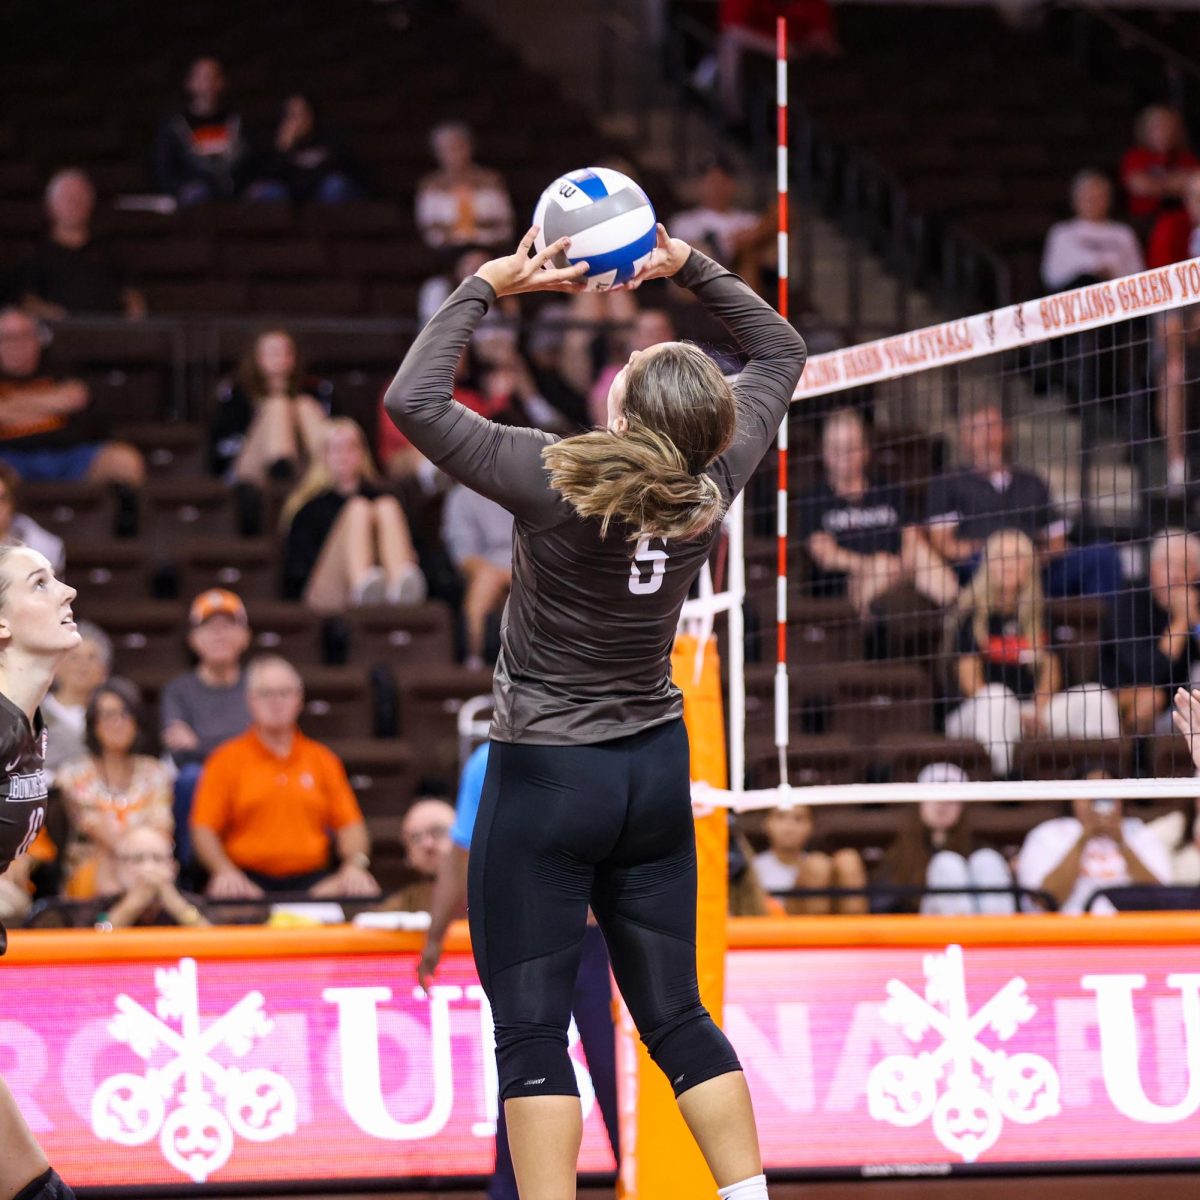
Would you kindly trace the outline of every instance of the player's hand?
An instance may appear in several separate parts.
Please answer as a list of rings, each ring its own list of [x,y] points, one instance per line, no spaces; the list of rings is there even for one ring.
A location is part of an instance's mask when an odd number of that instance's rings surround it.
[[[442,942],[428,937],[417,966],[417,976],[419,984],[427,994],[430,990],[442,953]]]
[[[617,285],[631,290],[635,289],[648,280],[673,276],[685,265],[692,251],[692,247],[684,241],[669,236],[663,224],[658,223],[656,227],[657,235],[656,245],[647,262],[635,276],[624,285]]]
[[[233,866],[224,870],[216,872],[211,878],[205,893],[213,899],[222,900],[256,899],[264,896],[264,891],[242,872]]]
[[[540,291],[581,291],[584,287],[583,277],[588,268],[585,261],[566,268],[553,267],[551,259],[568,248],[570,240],[564,237],[537,253],[531,255],[538,230],[538,226],[532,226],[522,239],[514,254],[484,263],[475,274],[490,284],[498,297]]]

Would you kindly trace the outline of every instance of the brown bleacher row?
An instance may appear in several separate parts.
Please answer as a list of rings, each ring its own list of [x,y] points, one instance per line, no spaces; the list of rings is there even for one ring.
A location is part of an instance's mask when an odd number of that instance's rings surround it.
[[[420,243],[412,220],[416,183],[432,165],[427,139],[431,125],[450,116],[468,120],[476,130],[479,161],[502,168],[521,224],[546,184],[558,173],[615,155],[620,147],[596,133],[578,106],[557,95],[465,14],[447,6],[424,6],[403,35],[392,29],[378,5],[353,4],[331,21],[329,6],[316,0],[290,5],[284,22],[276,9],[216,0],[193,6],[123,5],[100,23],[81,5],[69,38],[53,27],[43,6],[30,2],[6,6],[6,42],[0,56],[0,271],[16,260],[45,229],[40,193],[51,173],[67,164],[86,166],[101,193],[98,230],[111,236],[155,312],[414,316],[418,285],[447,262]],[[157,120],[177,105],[186,61],[201,53],[220,56],[231,80],[230,100],[260,144],[270,141],[284,95],[304,90],[346,144],[371,199],[302,211],[271,204],[212,205],[174,214],[113,210],[108,202],[120,195],[155,190],[148,166]],[[670,197],[667,182],[643,171],[643,180],[657,196]],[[490,86],[476,93],[463,82],[483,76]],[[41,61],[28,48],[45,42],[48,51]]]

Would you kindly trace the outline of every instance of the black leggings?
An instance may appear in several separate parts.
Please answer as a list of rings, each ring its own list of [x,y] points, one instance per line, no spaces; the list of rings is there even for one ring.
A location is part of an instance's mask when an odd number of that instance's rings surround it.
[[[596,744],[561,746],[492,743],[469,862],[469,917],[477,972],[493,1009],[501,1097],[579,1094],[566,1046],[572,996],[590,904],[607,942],[615,979],[648,1051],[679,1094],[712,1077],[741,1069],[735,1053],[700,1002],[695,963],[696,861],[690,798],[688,738],[681,720],[626,737]]]

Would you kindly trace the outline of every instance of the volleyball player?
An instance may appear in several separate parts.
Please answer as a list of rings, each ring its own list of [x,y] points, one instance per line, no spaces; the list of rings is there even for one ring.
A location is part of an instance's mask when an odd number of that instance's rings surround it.
[[[43,768],[47,736],[39,707],[63,657],[81,641],[70,608],[77,592],[56,577],[48,560],[36,550],[0,543],[0,764],[0,873],[29,849],[44,823],[47,791]],[[0,1079],[0,1200],[67,1200],[75,1194],[53,1170],[26,1125],[9,1090]],[[0,925],[0,954],[6,948],[6,934]]]
[[[670,275],[728,327],[750,360],[732,389],[714,363],[693,345],[671,342],[633,353],[613,382],[608,399],[608,428],[566,438],[493,424],[452,400],[454,368],[477,325],[498,297],[532,291],[577,289],[585,264],[559,269],[549,264],[566,239],[531,257],[535,229],[526,234],[514,255],[487,262],[451,295],[414,343],[386,395],[387,409],[402,434],[445,473],[509,509],[515,517],[512,589],[503,620],[488,768],[469,860],[469,915],[476,965],[493,1010],[499,1075],[517,1181],[523,1200],[573,1198],[583,1119],[566,1043],[572,992],[590,903],[608,944],[615,978],[647,1048],[674,1088],[681,1111],[726,1200],[763,1200],[767,1195],[750,1096],[736,1054],[700,1002],[695,963],[696,870],[687,742],[680,693],[671,682],[670,656],[681,607],[717,536],[724,511],[758,466],[785,415],[806,356],[801,337],[738,278],[659,227],[656,249],[635,283]]]

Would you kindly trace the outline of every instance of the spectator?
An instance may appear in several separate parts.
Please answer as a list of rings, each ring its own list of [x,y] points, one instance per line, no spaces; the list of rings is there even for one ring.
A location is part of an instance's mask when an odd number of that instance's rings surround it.
[[[1115,597],[1102,631],[1100,679],[1114,691],[1128,734],[1170,733],[1171,721],[1168,710],[1174,690],[1188,685],[1200,660],[1200,538],[1181,529],[1168,529],[1157,534],[1151,543],[1147,587],[1128,590]]]
[[[71,314],[121,312],[132,320],[146,316],[146,304],[143,295],[131,285],[122,264],[108,242],[93,235],[92,223],[96,199],[94,185],[85,171],[73,168],[57,172],[46,186],[44,201],[49,224],[48,236],[34,248],[32,255],[18,270],[21,305],[29,314],[44,320],[57,320]]]
[[[1131,217],[1145,225],[1167,209],[1178,206],[1188,173],[1200,167],[1200,163],[1187,145],[1186,129],[1181,114],[1170,106],[1154,105],[1146,108],[1139,114],[1135,127],[1136,144],[1125,152],[1121,162],[1120,175]]]
[[[96,690],[109,678],[113,656],[112,643],[102,629],[91,622],[82,620],[77,623],[81,641],[63,659],[56,673],[52,689],[42,704],[43,719],[48,733],[45,766],[48,780],[55,780],[59,769],[66,763],[87,753],[86,734],[88,707]]]
[[[775,245],[776,233],[775,213],[760,214],[734,206],[737,184],[734,174],[721,159],[712,159],[696,180],[697,206],[676,214],[670,224],[673,235],[691,244],[743,277],[755,290],[761,290],[764,250]]]
[[[1190,306],[1163,312],[1156,326],[1156,354],[1158,374],[1156,398],[1158,425],[1165,441],[1168,486],[1174,491],[1185,490],[1188,478],[1188,436],[1195,426],[1188,413],[1189,386],[1196,378],[1199,339],[1197,325],[1197,307]],[[1188,176],[1183,195],[1184,208],[1166,211],[1158,219],[1151,233],[1148,251],[1148,266],[1159,267],[1200,255],[1200,171],[1194,171]]]
[[[66,804],[73,835],[65,856],[66,894],[78,899],[110,894],[118,888],[117,846],[123,832],[138,825],[150,825],[169,839],[174,829],[171,782],[167,769],[158,759],[136,752],[143,735],[145,714],[137,688],[126,679],[113,677],[95,689],[87,706],[85,726],[86,755],[62,765],[55,780]]]
[[[306,377],[293,336],[282,328],[272,328],[258,334],[247,349],[233,380],[223,383],[218,393],[217,410],[210,425],[211,469],[216,476],[260,486],[268,479],[293,480],[305,464],[318,459],[328,418],[328,395],[320,403],[312,393],[323,390],[319,382]]]
[[[738,917],[787,916],[787,911],[781,901],[768,893],[753,866],[754,853],[749,841],[731,820],[729,830],[727,911],[729,916]]]
[[[406,852],[407,864],[417,877],[389,897],[379,907],[380,911],[430,912],[434,884],[442,865],[452,851],[451,831],[455,822],[455,808],[443,799],[428,797],[416,801],[406,812],[402,823],[401,836]]]
[[[718,11],[718,80],[722,107],[728,120],[735,122],[743,118],[745,102],[742,62],[745,53],[752,52],[773,60],[776,51],[776,19],[782,15],[788,20],[788,58],[810,55],[834,56],[840,53],[830,6],[827,0],[720,0]]]
[[[868,470],[870,456],[862,420],[853,409],[840,409],[827,416],[822,432],[823,477],[818,488],[801,502],[800,528],[815,567],[814,589],[822,594],[846,595],[862,616],[869,616],[876,601],[885,594],[903,588],[908,595],[908,608],[920,607],[921,597],[939,607],[951,603],[959,592],[956,576],[932,551],[924,533],[910,520],[903,488],[871,482]]]
[[[970,888],[1013,887],[1013,877],[1000,853],[978,844],[969,820],[969,807],[961,801],[932,799],[909,806],[905,827],[889,847],[881,862],[872,886],[878,890],[877,908],[892,912],[918,912],[928,915],[1012,914],[1015,910],[1013,894],[972,894],[968,892],[914,896],[893,895],[888,888]],[[932,786],[966,781],[967,775],[953,763],[931,763],[922,769],[916,782]]]
[[[77,379],[59,378],[42,367],[43,337],[37,322],[27,313],[12,307],[0,310],[0,460],[9,463],[27,482],[72,482],[84,480],[136,487],[145,480],[145,464],[138,450],[126,443],[105,440],[104,419],[92,408],[89,388]]]
[[[1047,234],[1041,266],[1042,282],[1049,291],[1058,291],[1103,281],[1138,272],[1144,265],[1141,249],[1135,233],[1128,225],[1111,219],[1112,184],[1101,171],[1086,169],[1076,174],[1071,185],[1071,201],[1074,218],[1054,224]]]
[[[513,236],[513,212],[507,189],[501,176],[495,171],[478,166],[473,161],[474,145],[471,130],[464,123],[453,121],[439,124],[431,132],[429,143],[439,168],[419,181],[416,203],[416,223],[425,242],[432,247],[477,245],[489,247],[508,246]]]
[[[1150,234],[1147,251],[1147,265],[1151,268],[1162,267],[1200,255],[1200,168],[1187,173],[1181,195],[1182,204],[1162,212],[1156,220]]]
[[[929,488],[928,536],[936,553],[955,568],[962,583],[966,583],[977,566],[985,540],[996,531],[1013,528],[1022,532],[1038,547],[1045,567],[1044,586],[1049,595],[1112,594],[1123,585],[1120,561],[1112,544],[1067,545],[1070,522],[1054,515],[1048,487],[1040,476],[1009,463],[1009,431],[998,404],[986,403],[959,416],[958,433],[964,468],[935,479]]]
[[[566,301],[546,304],[540,307],[528,327],[523,347],[527,364],[533,378],[534,389],[569,426],[571,432],[583,431],[590,427],[587,399],[590,377],[585,387],[577,387],[564,370],[564,355],[568,333],[566,324],[569,319],[570,306]]]
[[[191,857],[189,823],[194,793],[205,761],[217,746],[244,732],[251,722],[246,697],[246,679],[240,662],[250,644],[251,636],[245,609],[238,595],[223,589],[211,589],[197,596],[190,608],[188,645],[198,659],[196,668],[167,682],[160,699],[161,742],[172,756],[177,770],[174,791],[174,817],[180,861],[187,866]]]
[[[1057,654],[1049,648],[1035,549],[1030,539],[1019,530],[1009,529],[990,534],[985,543],[983,558],[969,586],[960,595],[952,633],[957,687],[963,702],[946,717],[946,736],[975,739],[988,749],[996,775],[1006,777],[1013,771],[1015,747],[1024,735],[1058,738],[1109,738],[1121,735],[1116,697],[1097,685],[1080,685],[1061,691],[1061,669]]]
[[[219,747],[208,760],[197,791],[192,816],[193,843],[199,860],[210,873],[208,895],[215,899],[257,898],[269,892],[306,891],[313,897],[378,895],[378,886],[369,872],[369,843],[365,823],[343,766],[333,751],[301,734],[296,723],[303,706],[303,684],[297,671],[284,658],[265,656],[254,660],[247,669],[246,694],[252,718],[251,729]],[[335,842],[340,867],[330,872],[330,856]]]
[[[217,200],[232,200],[244,194],[249,199],[281,201],[288,197],[282,184],[272,181],[252,183],[254,153],[244,133],[241,115],[225,108],[226,77],[221,63],[214,57],[200,57],[191,64],[184,82],[186,98],[183,110],[165,115],[159,126],[154,150],[155,170],[158,186],[184,207]]]
[[[345,151],[339,139],[318,119],[310,97],[296,93],[285,100],[271,155],[264,167],[264,175],[282,185],[294,203],[339,204],[361,198],[362,190],[355,180]]]
[[[813,813],[807,804],[770,810],[763,824],[770,848],[753,857],[753,870],[764,889],[771,895],[797,889],[839,888],[865,889],[866,875],[862,860],[856,850],[845,848],[830,855],[806,849],[813,832]],[[785,911],[794,914],[860,913],[866,911],[866,897],[800,897],[781,896]]]
[[[26,514],[18,512],[20,497],[20,477],[16,470],[0,459],[0,542],[18,542],[44,555],[51,564],[57,574],[62,574],[65,567],[65,547],[62,539],[42,527]]]
[[[199,927],[211,924],[202,898],[180,891],[177,885],[178,867],[169,835],[154,825],[133,825],[119,835],[115,847],[116,877],[114,894],[104,900],[104,909],[96,914],[94,924],[102,930],[130,927],[170,926]]]
[[[1151,823],[1151,827],[1165,844],[1172,859],[1172,883],[1183,886],[1200,886],[1200,808],[1193,797],[1186,813],[1177,811],[1167,814]],[[1178,733],[1187,739],[1194,766],[1200,776],[1200,695],[1189,686],[1176,690],[1173,708],[1173,723]]]
[[[285,535],[283,574],[285,596],[301,600],[319,612],[342,612],[348,605],[420,603],[426,596],[426,586],[413,547],[406,518],[395,496],[383,492],[361,428],[352,418],[338,417],[327,422],[323,449],[286,503],[283,512]]]
[[[488,618],[503,609],[512,581],[513,516],[500,505],[462,485],[457,485],[448,493],[443,510],[442,535],[449,555],[466,582],[463,609],[466,637],[466,666],[483,666]]]
[[[1016,863],[1018,881],[1023,888],[1048,891],[1063,913],[1077,914],[1085,911],[1093,893],[1104,888],[1137,884],[1157,885],[1171,882],[1171,866],[1167,852],[1153,832],[1140,819],[1124,818],[1121,799],[1080,797],[1069,803],[1070,814],[1038,824],[1026,837]],[[1113,778],[1103,767],[1085,767],[1077,777],[1084,780],[1101,780]],[[1112,913],[1114,907],[1106,900],[1098,900],[1091,911]]]

